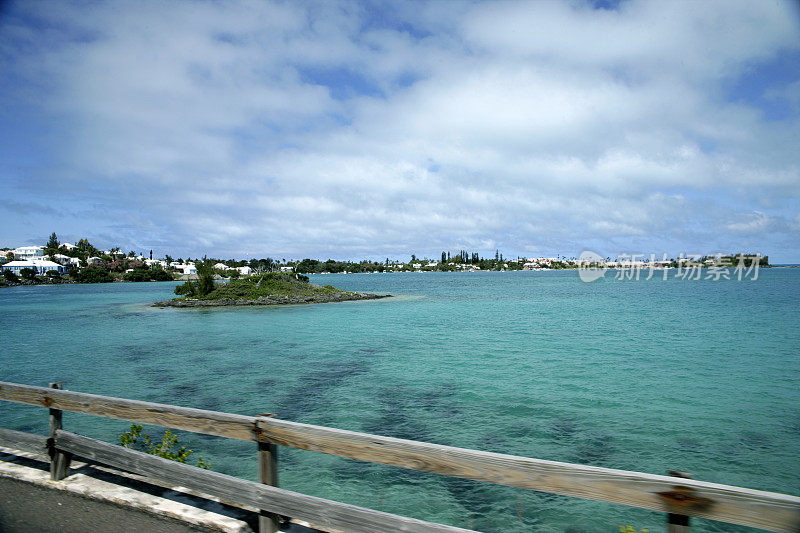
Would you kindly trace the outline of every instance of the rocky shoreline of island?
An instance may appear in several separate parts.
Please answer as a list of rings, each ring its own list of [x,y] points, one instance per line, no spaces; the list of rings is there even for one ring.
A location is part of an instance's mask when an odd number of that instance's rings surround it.
[[[237,306],[241,307],[254,306],[287,305],[295,305],[342,302],[348,301],[371,300],[386,298],[393,296],[388,294],[383,295],[357,292],[342,292],[333,294],[306,296],[263,296],[255,299],[235,298],[225,298],[212,300],[208,299],[181,298],[153,303],[152,307],[197,308],[220,307],[228,307]]]
[[[194,308],[227,307],[237,306],[242,307],[280,305],[294,305],[380,299],[391,296],[359,292],[344,291],[330,285],[320,286],[309,283],[309,278],[300,274],[280,273],[267,273],[218,284],[212,279],[212,269],[201,268],[197,281],[188,280],[185,284],[175,288],[175,294],[180,297],[169,300],[157,302],[151,305],[155,307]]]

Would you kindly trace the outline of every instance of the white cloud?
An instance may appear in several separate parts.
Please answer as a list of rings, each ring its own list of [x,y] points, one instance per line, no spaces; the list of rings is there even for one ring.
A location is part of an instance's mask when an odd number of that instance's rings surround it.
[[[800,30],[788,4],[741,2],[678,4],[631,0],[608,12],[572,2],[386,5],[398,24],[382,28],[361,4],[181,3],[101,4],[91,7],[54,3],[16,6],[48,21],[38,27],[13,18],[0,32],[0,52],[22,86],[39,88],[30,101],[21,87],[8,84],[0,90],[44,115],[58,140],[51,148],[57,161],[42,168],[38,180],[16,179],[20,195],[46,194],[45,182],[74,203],[92,201],[106,209],[126,209],[153,222],[142,226],[150,239],[186,242],[183,253],[381,255],[500,245],[509,252],[546,247],[567,253],[590,241],[662,250],[667,245],[738,247],[741,235],[770,237],[772,219],[792,219],[784,210],[797,208],[800,185],[797,112],[781,121],[768,121],[752,102],[728,99],[725,92],[738,77],[782,53],[799,54]],[[790,85],[765,88],[765,97],[786,99]],[[97,221],[74,221],[75,231],[89,234]]]
[[[751,214],[744,216],[741,221],[733,222],[726,225],[726,228],[734,232],[745,234],[760,234],[770,226],[772,222],[771,218],[764,213],[756,211]]]

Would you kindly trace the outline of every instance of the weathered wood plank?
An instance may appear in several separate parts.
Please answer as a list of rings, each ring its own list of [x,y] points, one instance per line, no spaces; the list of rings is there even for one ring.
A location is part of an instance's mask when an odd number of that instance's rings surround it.
[[[347,531],[369,533],[374,532],[467,533],[467,530],[390,514],[305,495],[179,463],[63,431],[56,431],[56,446],[77,456],[192,489],[243,505],[267,510],[274,513],[311,522],[320,527]]]
[[[0,428],[0,446],[17,450],[39,454],[47,454],[48,450],[47,443],[48,437],[41,435]]]
[[[241,440],[255,441],[254,428],[255,417],[231,414],[141,401],[116,398],[78,392],[4,382],[0,382],[0,399],[51,408],[162,426]]]
[[[265,442],[383,464],[523,488],[727,522],[776,531],[797,532],[800,528],[800,497],[666,476],[542,460],[438,445],[303,424],[271,418],[259,418],[257,422],[258,438]]]
[[[277,446],[271,443],[257,442],[258,450],[258,482],[278,488],[278,453]],[[262,510],[259,517],[259,533],[276,533],[279,529],[279,517],[272,513]]]
[[[68,476],[72,456],[68,453],[60,451],[52,447],[56,431],[62,429],[63,413],[60,409],[49,408],[50,442],[51,448],[49,451],[51,459],[50,466],[50,478],[54,481],[59,481]],[[49,384],[51,389],[62,390],[62,382],[54,382]]]

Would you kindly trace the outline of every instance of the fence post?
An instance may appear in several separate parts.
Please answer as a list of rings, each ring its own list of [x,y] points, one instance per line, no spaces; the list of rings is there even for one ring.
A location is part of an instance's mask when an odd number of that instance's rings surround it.
[[[276,444],[262,442],[258,442],[258,464],[259,482],[265,484],[278,487],[278,472],[277,468],[278,452]],[[261,510],[259,518],[259,533],[274,533],[279,531],[280,520],[277,515]],[[275,416],[271,414],[264,414],[263,416]]]
[[[56,449],[55,442],[56,430],[62,429],[62,410],[50,408],[49,411],[50,435],[49,443],[49,454],[51,458],[50,469],[50,479],[58,482],[68,476],[71,454],[65,452],[61,452]],[[62,390],[62,382],[54,382],[49,384],[49,388]]]
[[[668,533],[690,533],[690,517],[688,516],[674,513],[668,513],[667,523],[668,521]],[[691,473],[675,470],[668,470],[668,474],[674,477],[686,479],[691,479]]]

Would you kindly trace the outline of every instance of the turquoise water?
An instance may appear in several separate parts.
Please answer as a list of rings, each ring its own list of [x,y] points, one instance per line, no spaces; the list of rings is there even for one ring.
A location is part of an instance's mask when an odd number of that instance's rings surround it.
[[[73,390],[252,415],[269,412],[285,419],[496,452],[662,474],[669,468],[690,471],[697,479],[793,494],[800,492],[800,410],[799,269],[761,270],[758,281],[660,280],[580,282],[576,271],[343,275],[314,275],[311,281],[347,289],[396,294],[387,300],[289,307],[201,310],[154,309],[147,304],[170,297],[174,283],[17,287],[0,290],[0,336],[2,348],[0,380],[40,385],[59,380]],[[664,514],[362,463],[308,452],[280,449],[280,486],[318,496],[484,531],[617,531],[618,524],[663,531]],[[184,433],[181,438],[210,459],[214,470],[255,479],[255,444]],[[1,402],[0,426],[45,433],[47,417],[43,409]],[[67,413],[64,427],[112,442],[126,423]],[[709,521],[693,520],[699,531],[733,531],[746,529]]]

